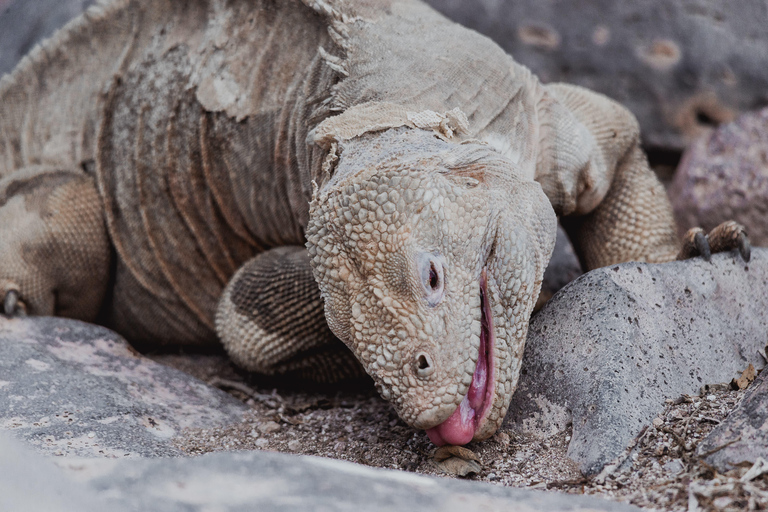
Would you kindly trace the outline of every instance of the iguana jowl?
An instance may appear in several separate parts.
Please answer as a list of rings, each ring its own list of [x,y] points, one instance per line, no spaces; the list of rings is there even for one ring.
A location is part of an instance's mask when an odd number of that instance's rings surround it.
[[[631,114],[603,96],[565,84],[543,85],[488,39],[452,23],[417,1],[115,0],[97,5],[37,49],[0,82],[0,292],[7,313],[53,314],[102,321],[141,346],[165,344],[206,345],[221,340],[237,363],[263,373],[296,372],[316,379],[334,379],[359,372],[358,360],[408,424],[427,430],[434,442],[460,444],[489,437],[502,421],[517,380],[528,322],[555,239],[556,214],[561,216],[587,268],[628,260],[667,261],[678,255],[670,206],[638,145],[638,128]],[[730,222],[709,235],[713,249],[748,248],[743,228]],[[681,255],[707,250],[705,235],[695,229],[688,234]],[[328,326],[352,351],[335,340]]]

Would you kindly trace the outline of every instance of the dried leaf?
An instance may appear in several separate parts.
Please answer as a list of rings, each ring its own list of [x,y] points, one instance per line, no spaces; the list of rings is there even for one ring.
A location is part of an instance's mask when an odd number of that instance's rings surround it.
[[[471,460],[481,462],[480,458],[472,451],[462,446],[442,446],[437,449],[433,455],[434,461],[440,462],[452,457],[456,457],[465,460]]]
[[[753,365],[750,363],[746,370],[742,374],[738,379],[733,379],[731,383],[731,387],[735,390],[740,390],[744,389],[749,386],[750,383],[755,380],[756,376],[756,371]]]
[[[437,449],[433,455],[433,464],[442,471],[448,474],[458,476],[465,476],[478,473],[482,468],[480,459],[474,452],[462,446],[444,446]]]
[[[450,457],[441,461],[433,461],[436,467],[445,473],[457,476],[467,476],[471,474],[475,474],[480,472],[482,468],[480,464],[474,460],[467,460],[457,457]]]

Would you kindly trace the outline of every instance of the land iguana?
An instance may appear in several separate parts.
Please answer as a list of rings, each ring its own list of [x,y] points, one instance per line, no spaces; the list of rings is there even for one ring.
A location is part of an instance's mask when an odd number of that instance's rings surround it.
[[[562,220],[586,269],[631,260],[655,262],[739,247],[748,259],[749,244],[742,226],[726,222],[708,235],[692,229],[679,245],[668,200],[640,148],[637,122],[626,109],[603,96],[575,86],[542,83],[487,38],[451,22],[417,0],[114,0],[97,4],[37,48],[0,82],[0,293],[6,314],[58,315],[105,323],[140,347],[209,346],[220,340],[237,363],[250,370],[332,380],[366,371],[405,422],[426,432],[436,444],[462,444],[492,436],[503,420],[518,378],[528,323],[554,242],[557,216]]]

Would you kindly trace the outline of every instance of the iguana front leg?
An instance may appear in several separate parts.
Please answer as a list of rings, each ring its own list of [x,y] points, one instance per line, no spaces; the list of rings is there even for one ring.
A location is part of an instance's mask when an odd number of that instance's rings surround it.
[[[362,376],[364,372],[352,353],[333,334],[326,323],[319,288],[313,276],[306,248],[299,246],[287,246],[273,249],[260,254],[244,264],[231,279],[220,300],[216,320],[217,333],[232,359],[241,367],[264,374],[291,374],[306,379],[322,382],[333,382]]]
[[[744,259],[749,260],[748,241],[744,228],[734,222],[725,223],[712,231],[708,237],[697,227],[688,232],[681,245],[677,237],[672,209],[663,186],[648,165],[647,159],[639,145],[639,128],[635,119],[629,111],[617,103],[599,94],[568,84],[551,84],[546,87],[544,125],[554,127],[550,136],[549,151],[544,152],[542,176],[537,176],[561,219],[585,270],[627,261],[664,262],[739,248]]]
[[[101,202],[92,179],[83,172],[36,166],[19,170],[0,180],[0,297],[3,313],[10,315],[26,312],[37,315],[58,315],[90,321],[96,319],[109,281],[110,249],[102,212]]]

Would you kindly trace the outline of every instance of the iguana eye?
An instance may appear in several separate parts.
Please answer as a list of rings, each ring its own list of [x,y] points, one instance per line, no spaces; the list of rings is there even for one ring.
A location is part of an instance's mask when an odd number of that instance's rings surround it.
[[[438,274],[433,262],[431,262],[429,274],[429,286],[432,290],[436,290],[439,286],[440,282]]]
[[[431,306],[435,306],[442,300],[444,293],[444,272],[443,259],[442,255],[431,253],[421,253],[418,258],[419,270],[422,284],[427,302]]]

